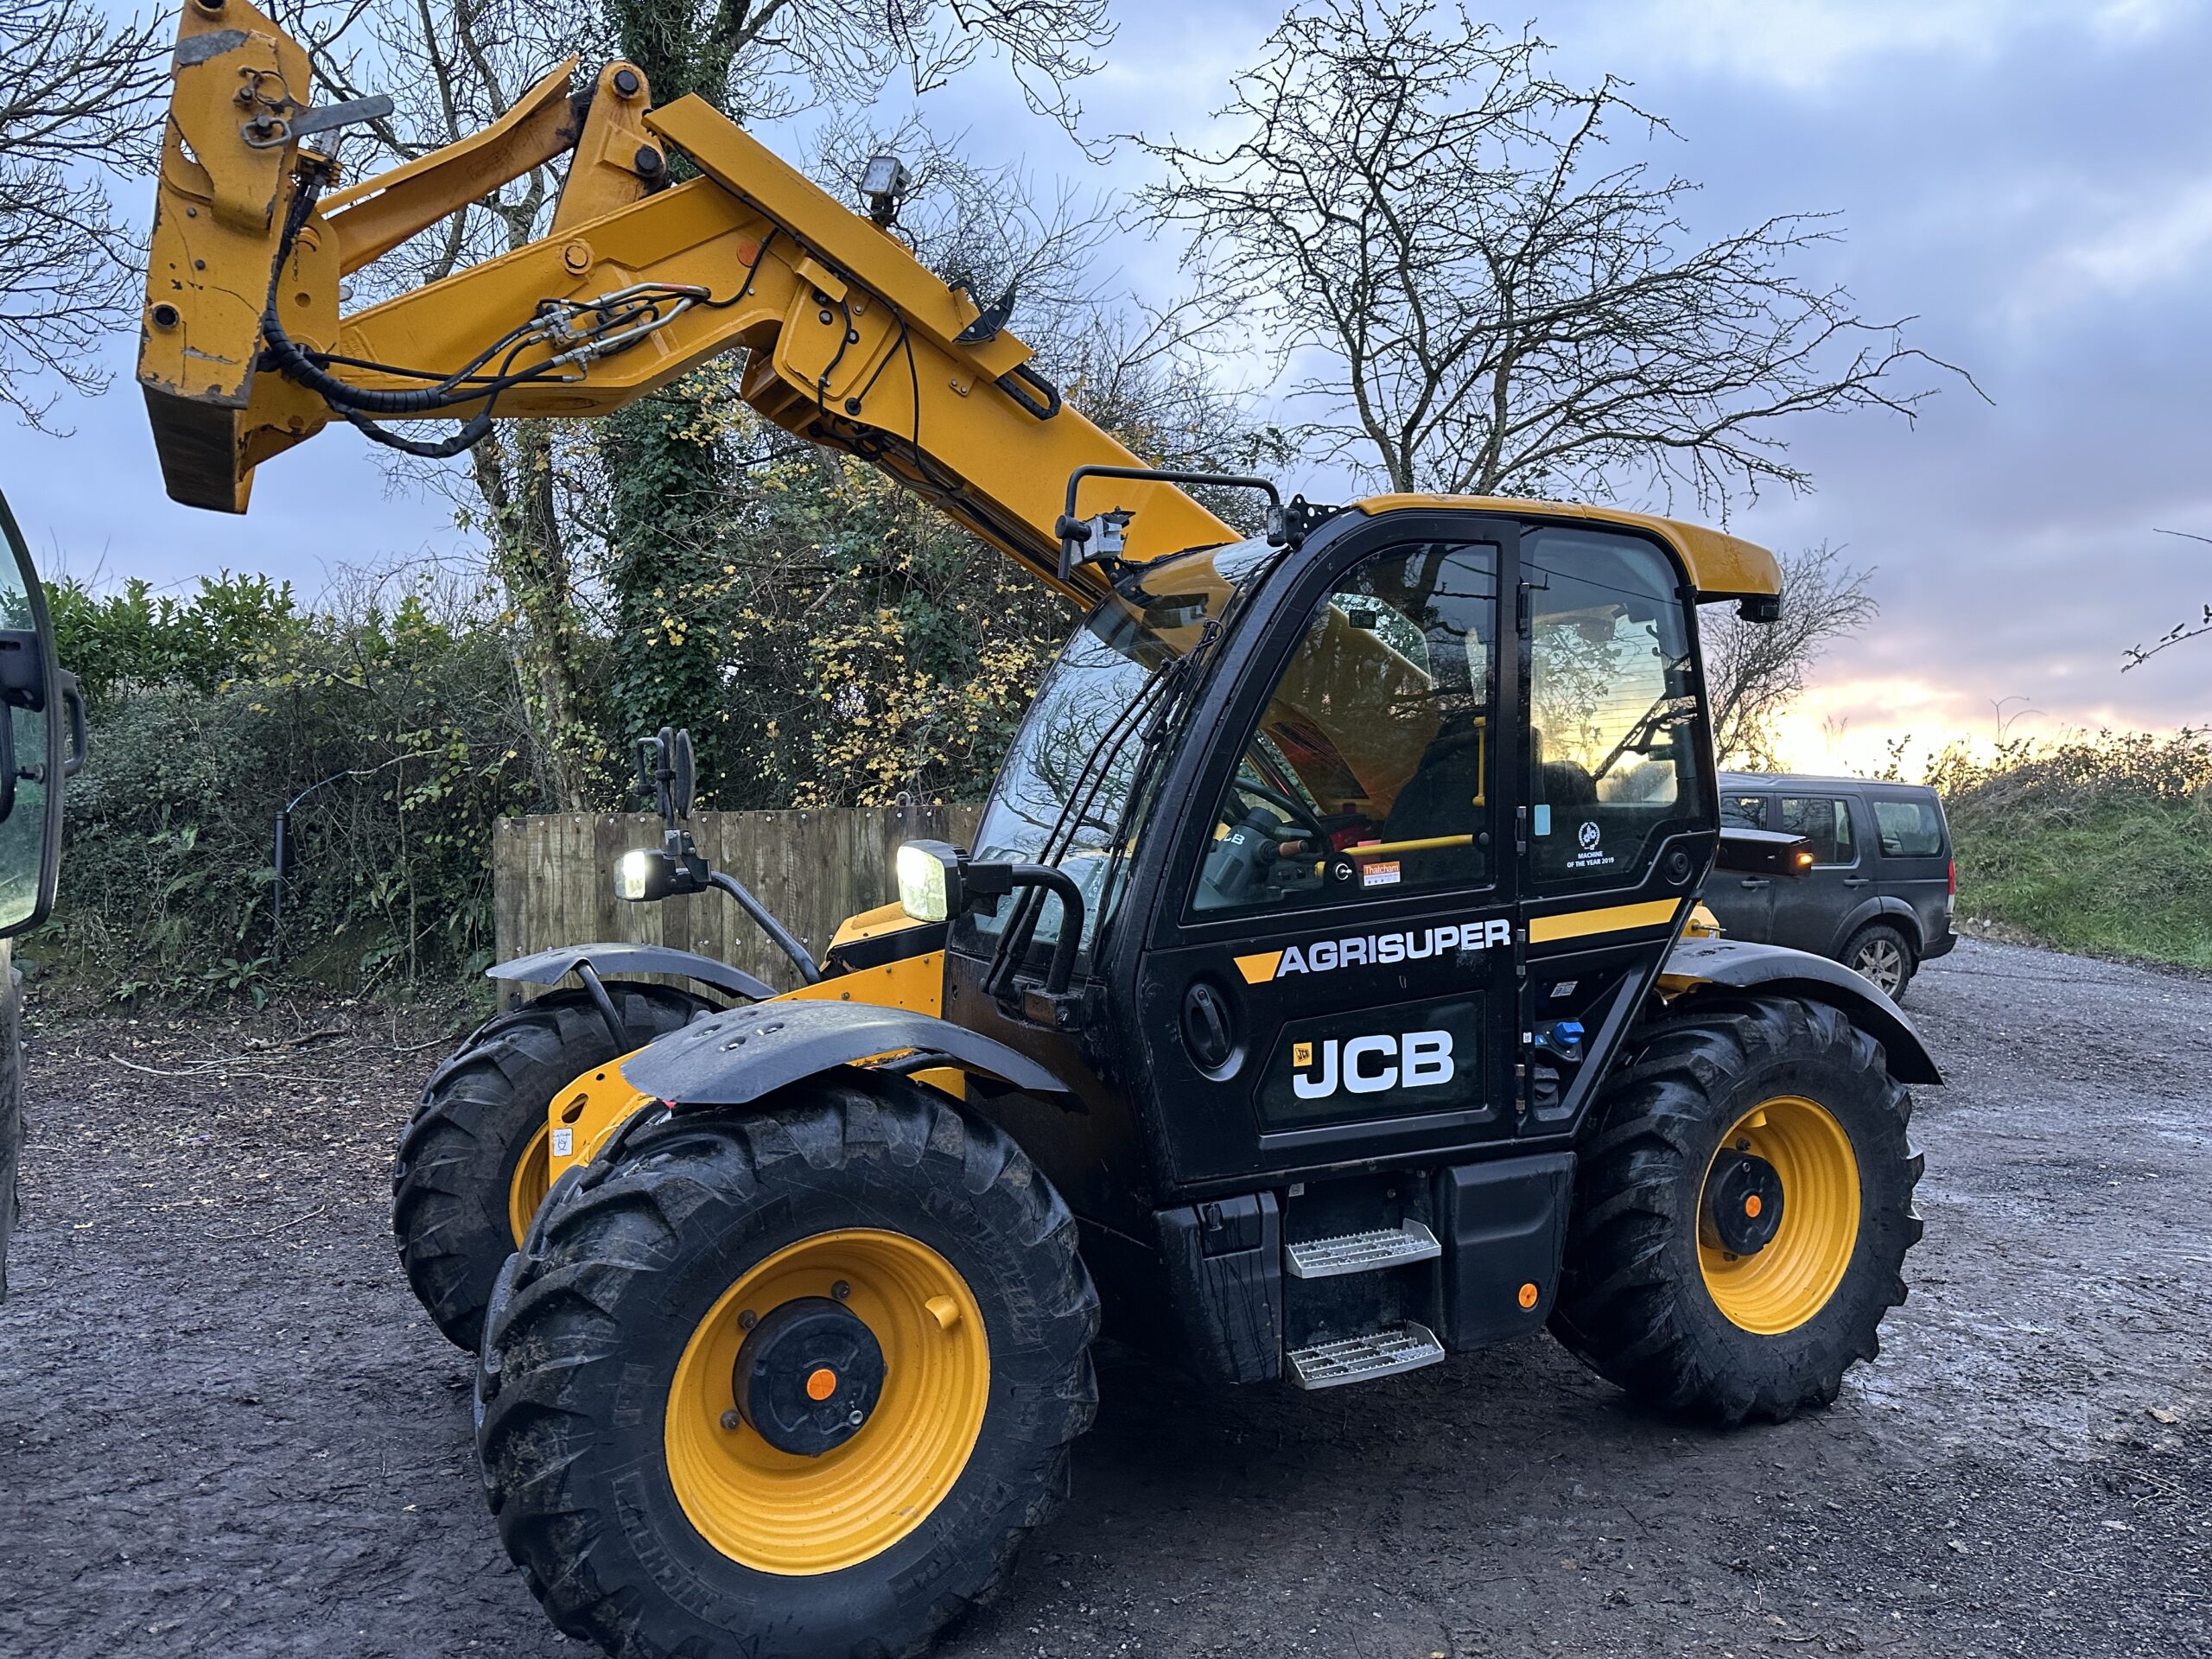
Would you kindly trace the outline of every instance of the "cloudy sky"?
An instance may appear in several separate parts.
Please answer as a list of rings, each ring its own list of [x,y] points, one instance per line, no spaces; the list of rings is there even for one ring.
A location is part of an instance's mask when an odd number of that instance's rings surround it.
[[[1681,134],[1662,159],[1703,184],[1697,228],[1718,233],[1780,211],[1837,209],[1847,236],[1806,273],[1846,282],[1870,316],[1916,315],[1913,342],[1970,369],[1991,401],[1947,390],[1915,425],[1877,414],[1810,419],[1792,437],[1816,492],[1739,505],[1731,527],[1777,547],[1829,540],[1874,569],[1882,621],[1828,658],[1792,730],[1800,764],[1866,761],[1893,734],[1989,734],[1999,699],[2031,730],[2103,725],[2161,728],[2212,720],[2212,639],[2123,675],[2121,652],[2212,601],[2212,547],[2159,531],[2212,532],[2204,409],[2212,378],[2212,125],[2202,118],[2202,81],[2212,58],[2212,5],[2174,0],[1602,0],[1534,14],[1567,75],[1622,74]],[[44,568],[176,584],[220,568],[267,570],[317,591],[336,569],[458,545],[443,503],[392,489],[362,439],[340,429],[263,469],[246,518],[194,512],[166,501],[121,340],[113,391],[55,410],[74,431],[61,438],[0,426],[0,479]],[[1087,129],[1196,137],[1280,9],[1211,0],[1116,0],[1119,34],[1108,68],[1087,87]],[[1127,149],[1094,166],[983,67],[925,107],[939,130],[964,131],[977,154],[1116,189],[1142,181],[1144,162]],[[1118,255],[1128,284],[1159,284],[1162,252],[1139,243]],[[1325,498],[1341,480],[1291,480]]]

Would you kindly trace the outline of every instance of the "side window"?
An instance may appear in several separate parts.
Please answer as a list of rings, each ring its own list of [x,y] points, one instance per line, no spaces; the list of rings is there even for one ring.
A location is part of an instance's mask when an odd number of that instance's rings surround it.
[[[1872,804],[1881,852],[1887,856],[1919,857],[1936,856],[1942,853],[1942,828],[1933,803],[1907,800],[1875,800]]]
[[[1721,822],[1724,827],[1764,830],[1768,826],[1768,798],[1762,795],[1723,795],[1720,804]]]
[[[1815,848],[1816,865],[1849,865],[1858,861],[1847,805],[1841,798],[1783,797],[1781,803],[1783,831],[1809,839]]]
[[[1493,875],[1489,819],[1496,651],[1497,549],[1486,544],[1427,543],[1376,555],[1351,571],[1315,612],[1243,746],[1238,766],[1215,807],[1213,835],[1192,905],[1198,913],[1309,906],[1407,889],[1483,883]]]
[[[1662,836],[1704,820],[1697,738],[1699,709],[1682,602],[1671,565],[1658,548],[1639,538],[1599,531],[1547,527],[1524,535],[1522,544],[1530,591],[1529,680],[1529,828],[1533,874],[1542,885],[1632,880]]]

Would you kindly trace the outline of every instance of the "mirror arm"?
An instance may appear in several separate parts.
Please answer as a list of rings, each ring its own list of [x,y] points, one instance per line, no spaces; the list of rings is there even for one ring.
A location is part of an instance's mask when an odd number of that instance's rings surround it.
[[[804,983],[810,985],[821,982],[821,971],[803,945],[740,881],[718,869],[710,873],[708,879],[712,886],[733,897],[796,966]]]
[[[1049,996],[1065,993],[1071,981],[1075,957],[1086,917],[1086,906],[1080,889],[1071,877],[1058,867],[1017,863],[1009,868],[1010,880],[1014,887],[1042,889],[1060,899],[1063,910],[1059,931],[1042,988]],[[1026,955],[1044,909],[1041,902],[1027,906],[1021,925],[1022,936],[1009,957],[1009,963],[1019,963]]]

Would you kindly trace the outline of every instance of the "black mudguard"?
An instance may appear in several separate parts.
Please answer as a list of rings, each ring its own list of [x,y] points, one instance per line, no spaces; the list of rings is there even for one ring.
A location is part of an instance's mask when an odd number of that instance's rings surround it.
[[[772,998],[778,994],[761,980],[702,954],[663,946],[616,942],[599,942],[556,947],[493,965],[485,971],[487,978],[550,986],[587,963],[601,976],[625,971],[685,976],[730,995],[760,1001]]]
[[[682,1110],[746,1105],[796,1082],[842,1065],[893,1052],[913,1050],[1030,1094],[1067,1094],[1067,1086],[1037,1063],[1003,1044],[928,1014],[858,1002],[783,1001],[733,1009],[671,1033],[622,1062],[622,1074],[629,1084]]]
[[[1907,1018],[1893,1001],[1851,969],[1828,958],[1773,944],[1723,938],[1684,938],[1675,944],[1662,973],[1729,988],[1797,996],[1835,1006],[1883,1045],[1891,1074],[1905,1084],[1939,1085],[1942,1080],[1933,1058]]]

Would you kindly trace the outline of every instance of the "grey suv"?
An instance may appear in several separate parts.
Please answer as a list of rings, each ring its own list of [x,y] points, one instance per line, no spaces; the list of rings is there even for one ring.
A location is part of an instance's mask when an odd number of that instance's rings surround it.
[[[1849,779],[1723,772],[1719,778],[1723,824],[1805,836],[1815,848],[1816,862],[1808,877],[1789,880],[1714,869],[1700,894],[1728,936],[1790,946],[1832,957],[1853,968],[1893,999],[1901,999],[1920,962],[1950,951],[1956,874],[1947,823],[1936,791],[1924,786]]]

